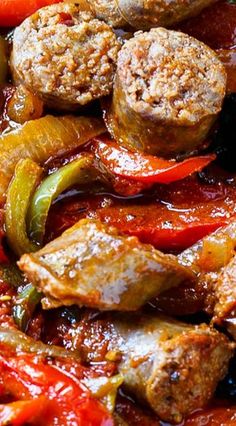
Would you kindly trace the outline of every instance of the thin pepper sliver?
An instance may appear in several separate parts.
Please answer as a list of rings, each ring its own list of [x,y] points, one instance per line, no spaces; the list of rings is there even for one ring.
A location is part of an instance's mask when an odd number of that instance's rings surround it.
[[[6,235],[9,245],[16,255],[20,257],[24,253],[37,251],[37,245],[30,241],[27,235],[26,224],[26,217],[31,198],[39,182],[43,172],[42,168],[33,161],[28,158],[19,161],[16,167],[14,176],[9,186],[7,193],[7,198],[5,210]]]
[[[45,231],[46,222],[49,210],[52,203],[62,192],[76,184],[82,184],[94,180],[95,176],[93,169],[93,156],[89,155],[84,155],[57,170],[56,172],[48,176],[41,184],[35,193],[30,204],[28,215],[29,234],[33,240],[39,244],[42,244]]]

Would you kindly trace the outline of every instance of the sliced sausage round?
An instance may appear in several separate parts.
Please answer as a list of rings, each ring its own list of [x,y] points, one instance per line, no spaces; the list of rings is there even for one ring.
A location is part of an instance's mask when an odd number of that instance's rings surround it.
[[[94,18],[93,13],[81,3],[62,3],[57,5],[49,6],[40,10],[24,21],[24,23],[15,30],[13,42],[13,50],[11,60],[12,71],[15,81],[23,84],[41,96],[48,106],[59,109],[72,110],[79,106],[87,104],[93,100],[109,94],[112,88],[118,52],[120,48],[120,44],[112,30],[107,24]]]
[[[109,130],[116,140],[130,148],[165,157],[171,157],[184,154],[189,154],[205,145],[205,139],[221,108],[226,88],[226,73],[223,66],[213,51],[201,42],[183,33],[169,30],[162,28],[157,28],[145,33],[139,32],[131,39],[127,41],[119,53],[117,71],[115,79],[112,103],[107,106],[106,121]]]
[[[94,10],[97,18],[103,20],[110,25],[115,28],[122,28],[127,26],[128,24],[124,18],[123,17],[118,8],[118,6],[116,0],[88,0],[89,3]]]
[[[123,28],[129,26],[138,29],[148,29],[161,26],[169,27],[178,23],[188,18],[196,16],[204,9],[216,1],[216,0],[170,0],[88,0],[95,12],[97,17],[108,23],[115,28]]]

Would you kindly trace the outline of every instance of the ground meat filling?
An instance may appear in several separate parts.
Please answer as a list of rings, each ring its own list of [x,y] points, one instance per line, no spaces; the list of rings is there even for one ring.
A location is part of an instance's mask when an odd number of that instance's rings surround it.
[[[97,17],[99,19],[103,20],[113,27],[116,28],[120,28],[125,27],[128,25],[126,21],[122,16],[118,9],[117,3],[116,0],[88,0],[94,10]]]
[[[123,49],[119,59],[119,73],[127,89],[128,99],[135,111],[153,115],[160,120],[164,120],[176,125],[187,125],[194,124],[208,114],[215,114],[219,111],[225,91],[225,75],[223,67],[213,52],[208,47],[183,33],[170,31],[164,29],[152,30],[143,37],[142,33],[136,35]],[[142,43],[139,42],[142,37]]]
[[[202,9],[208,6],[216,0],[139,0],[115,0],[118,6],[119,11],[126,21],[133,27],[137,29],[145,29],[147,30],[153,27],[169,27],[190,17],[198,15]]]
[[[110,27],[106,24],[94,18],[91,11],[80,10],[78,5],[70,4],[62,4],[42,9],[28,19],[19,27],[15,30],[13,46],[12,63],[13,73],[16,80],[35,90],[45,99],[47,103],[60,108],[69,109],[76,105],[84,105],[93,100],[111,93],[117,57],[120,45]]]
[[[127,41],[119,53],[112,100],[111,104],[105,105],[105,118],[108,129],[115,139],[130,149],[137,150],[167,158],[172,158],[192,155],[206,147],[208,134],[221,108],[226,88],[226,73],[223,66],[217,57],[214,51],[202,43],[186,34],[162,28],[157,28],[146,32],[137,32],[133,38]]]

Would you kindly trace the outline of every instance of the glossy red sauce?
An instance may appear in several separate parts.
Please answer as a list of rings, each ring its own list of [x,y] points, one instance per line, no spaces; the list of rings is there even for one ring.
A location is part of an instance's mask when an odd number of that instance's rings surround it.
[[[222,405],[218,402],[219,406],[218,406],[203,410],[200,410],[188,418],[183,424],[183,426],[236,426],[236,406],[227,407],[222,404]]]
[[[235,32],[236,24],[236,5],[232,0],[232,2],[224,0],[226,1],[219,1],[204,10],[196,17],[188,20],[178,26],[178,29],[202,41],[214,49],[225,66],[228,75],[227,88],[228,92],[232,92],[236,91],[236,30]]]
[[[218,401],[219,406],[214,407],[206,409],[200,410],[192,415],[187,419],[180,424],[175,426],[235,426],[236,422],[236,406],[226,407],[222,402],[222,406]],[[149,415],[144,412],[144,413],[138,409],[134,408],[134,405],[128,401],[122,400],[118,402],[117,409],[122,415],[128,423],[129,425],[136,426],[172,426],[172,425],[158,421],[159,420],[153,418]]]
[[[236,5],[232,2],[226,1],[219,1],[204,10],[197,16],[178,25],[178,29],[198,39],[214,49],[230,49],[236,47],[236,34],[235,30],[236,26]]]

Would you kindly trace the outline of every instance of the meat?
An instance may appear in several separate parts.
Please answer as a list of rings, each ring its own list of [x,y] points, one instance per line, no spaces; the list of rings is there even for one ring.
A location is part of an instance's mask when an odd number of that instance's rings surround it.
[[[226,326],[229,332],[236,338],[236,315],[235,270],[236,258],[235,260],[236,237],[236,220],[227,225],[227,226],[204,238],[178,256],[180,264],[190,268],[197,278],[196,282],[192,282],[185,283],[176,289],[171,289],[159,295],[154,303],[157,308],[171,315],[184,315],[195,313],[203,310],[213,317],[213,323]]]
[[[205,7],[215,2],[215,0],[189,0],[182,2],[179,0],[173,0],[170,2],[166,0],[159,1],[155,0],[89,0],[89,2],[94,9],[98,18],[103,20],[115,28],[124,28],[128,25],[136,29],[148,29],[161,26],[168,27],[178,23],[190,17],[198,15]]]
[[[215,284],[215,288],[214,288],[217,301],[214,308],[214,315],[213,322],[221,326],[225,326],[234,338],[236,341],[236,257],[235,254],[226,267],[222,268],[221,272],[218,275]]]
[[[201,11],[203,9],[215,1],[213,0],[188,0],[184,2],[177,0],[173,0],[170,2],[166,0],[159,1],[155,0],[117,0],[118,7],[122,15],[130,25],[137,29],[148,29],[161,26],[168,27],[190,17],[198,15]]]
[[[117,141],[131,149],[166,157],[171,157],[182,154],[187,154],[206,145],[205,139],[221,108],[226,88],[226,74],[224,68],[213,51],[202,43],[183,33],[158,28],[146,33],[139,32],[131,39],[127,41],[119,53],[117,71],[115,79],[112,103],[106,106],[106,121],[108,129]]]
[[[121,14],[118,8],[117,1],[118,0],[88,0],[89,3],[92,9],[94,9],[97,18],[103,20],[114,28],[124,28],[128,25],[126,21]]]
[[[198,326],[188,325],[163,317],[157,317],[137,315],[129,316],[123,314],[101,319],[89,320],[81,323],[78,328],[73,330],[74,343],[84,359],[93,362],[111,359],[116,360],[119,372],[123,375],[126,389],[143,402],[147,403],[162,420],[170,422],[180,422],[183,416],[188,414],[192,411],[205,405],[213,395],[217,382],[223,378],[227,370],[228,362],[232,355],[233,347],[225,336],[205,325]]]
[[[11,61],[11,68],[15,82],[24,84],[27,88],[37,92],[49,107],[66,110],[72,110],[85,105],[94,100],[109,94],[112,88],[118,52],[120,48],[120,44],[112,30],[107,24],[94,18],[93,14],[83,2],[73,3],[63,3],[43,8],[27,19],[14,31],[13,46]]]
[[[36,253],[23,255],[19,263],[20,268],[32,282],[47,296],[43,301],[43,307],[48,308],[64,305],[83,305],[104,310],[112,310],[131,311],[137,309],[162,291],[192,278],[192,274],[188,272],[187,268],[180,266],[174,256],[162,254],[151,246],[140,243],[136,237],[120,236],[115,228],[104,225],[100,221],[88,220],[82,220],[55,240]]]

